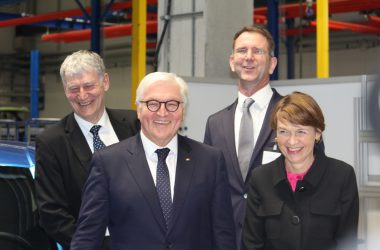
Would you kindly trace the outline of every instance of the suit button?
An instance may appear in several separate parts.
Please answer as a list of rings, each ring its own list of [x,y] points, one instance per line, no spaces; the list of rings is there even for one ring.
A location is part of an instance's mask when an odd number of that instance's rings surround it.
[[[169,249],[173,247],[173,243],[171,242],[166,242],[166,248]]]
[[[300,218],[297,216],[292,216],[291,221],[293,225],[298,225],[300,222]]]
[[[243,195],[244,199],[247,199],[247,193],[246,193]]]

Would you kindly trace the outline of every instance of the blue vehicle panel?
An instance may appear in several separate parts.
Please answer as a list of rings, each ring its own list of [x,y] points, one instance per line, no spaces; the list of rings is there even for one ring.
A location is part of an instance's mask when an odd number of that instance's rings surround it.
[[[0,166],[16,167],[29,168],[35,168],[35,150],[34,146],[27,145],[27,143],[14,141],[0,141]]]

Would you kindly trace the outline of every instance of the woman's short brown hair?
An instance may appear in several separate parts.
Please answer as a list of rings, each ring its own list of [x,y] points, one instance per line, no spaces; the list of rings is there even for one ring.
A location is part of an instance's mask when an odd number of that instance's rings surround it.
[[[296,125],[309,126],[313,127],[323,133],[325,126],[324,117],[321,109],[315,100],[310,96],[304,93],[298,92],[294,92],[290,94],[283,97],[276,105],[271,116],[271,122],[270,122],[272,129],[276,130],[277,126],[278,120],[285,120],[291,123]]]

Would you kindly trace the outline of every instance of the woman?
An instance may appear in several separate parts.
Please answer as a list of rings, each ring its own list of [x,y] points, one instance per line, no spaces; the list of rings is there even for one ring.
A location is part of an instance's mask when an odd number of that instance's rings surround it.
[[[267,249],[282,250],[310,250],[339,249],[344,250],[356,248],[357,230],[359,208],[358,199],[358,193],[354,169],[349,165],[341,161],[328,157],[315,146],[322,141],[322,133],[325,128],[324,119],[321,109],[311,96],[298,92],[294,92],[284,97],[276,106],[271,117],[271,127],[275,130],[277,135],[276,142],[282,154],[279,158],[272,162],[254,169],[250,178],[246,217],[243,232],[243,241],[247,250]]]

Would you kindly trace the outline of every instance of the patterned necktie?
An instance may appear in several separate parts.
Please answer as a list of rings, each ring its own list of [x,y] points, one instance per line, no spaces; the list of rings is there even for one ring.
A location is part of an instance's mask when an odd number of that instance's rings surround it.
[[[101,125],[94,125],[90,130],[90,131],[93,135],[93,142],[94,152],[98,150],[106,147],[106,146],[101,140],[98,133],[101,127]]]
[[[158,160],[156,178],[156,189],[159,197],[160,203],[162,210],[166,223],[166,228],[168,228],[169,220],[171,215],[172,209],[172,202],[171,195],[170,182],[168,168],[166,162],[166,158],[170,150],[169,148],[164,148],[160,149],[155,150],[156,154],[157,152]]]
[[[247,98],[243,104],[243,115],[241,119],[240,130],[239,134],[238,157],[240,167],[242,175],[244,180],[246,179],[249,167],[250,160],[252,155],[254,143],[253,124],[252,118],[249,109],[254,102],[253,98]]]

